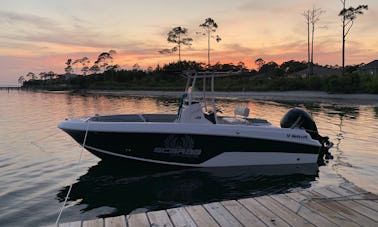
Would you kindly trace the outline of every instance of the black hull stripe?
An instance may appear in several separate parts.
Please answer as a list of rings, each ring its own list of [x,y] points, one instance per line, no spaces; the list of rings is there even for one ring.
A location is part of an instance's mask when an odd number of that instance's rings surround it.
[[[106,151],[126,157],[134,157],[142,160],[147,159],[170,163],[186,163],[189,165],[197,165],[205,162],[223,153],[232,152],[248,152],[300,154],[319,154],[319,147],[315,146],[279,141],[232,137],[187,135],[167,134],[136,134],[93,132],[88,132],[86,144],[89,147],[95,148],[99,150]],[[74,138],[78,143],[82,143],[85,133],[81,131],[69,131],[65,131]]]

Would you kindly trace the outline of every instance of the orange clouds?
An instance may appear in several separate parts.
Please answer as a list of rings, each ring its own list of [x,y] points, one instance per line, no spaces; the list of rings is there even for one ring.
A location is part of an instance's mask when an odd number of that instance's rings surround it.
[[[321,64],[341,64],[341,34],[340,19],[337,15],[340,10],[340,2],[327,0],[307,1],[294,0],[289,2],[272,0],[258,1],[242,0],[238,1],[218,0],[216,5],[213,0],[195,0],[188,2],[165,0],[161,2],[153,2],[149,0],[127,1],[108,0],[106,7],[100,2],[85,0],[78,1],[68,0],[63,2],[34,0],[24,2],[22,8],[15,1],[4,1],[0,10],[0,25],[2,29],[0,36],[0,64],[1,70],[0,83],[16,83],[18,76],[31,71],[38,72],[51,70],[62,74],[67,58],[77,59],[86,56],[95,61],[99,53],[113,49],[117,51],[114,62],[127,69],[137,64],[144,68],[153,67],[178,60],[177,53],[165,55],[159,54],[159,50],[173,47],[166,41],[168,32],[172,27],[181,26],[189,29],[190,36],[194,39],[192,48],[182,48],[182,59],[200,62],[207,62],[207,39],[197,34],[200,30],[199,25],[207,17],[213,18],[219,26],[216,33],[223,39],[219,44],[212,40],[211,47],[211,62],[232,63],[244,62],[248,68],[255,68],[254,61],[258,58],[279,63],[289,60],[307,60],[307,32],[304,17],[300,14],[315,5],[327,12],[320,18],[319,25],[315,32],[314,61]],[[358,18],[347,39],[346,64],[354,64],[371,61],[378,58],[378,31],[375,24],[378,19],[378,1],[361,0],[361,4],[369,4],[369,10]]]

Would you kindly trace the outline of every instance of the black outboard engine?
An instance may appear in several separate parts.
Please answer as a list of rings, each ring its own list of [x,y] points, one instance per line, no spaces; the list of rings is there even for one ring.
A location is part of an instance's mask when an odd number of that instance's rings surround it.
[[[333,145],[333,143],[329,141],[329,139],[330,138],[319,135],[317,127],[315,123],[310,114],[303,110],[298,108],[293,108],[288,111],[281,120],[280,122],[281,128],[298,128],[306,130],[307,134],[308,132],[312,138],[313,139],[318,140],[322,145],[321,152],[319,156],[318,162],[322,162],[324,156],[325,159],[331,159],[334,157],[330,154],[329,150]]]
[[[304,129],[310,134],[313,139],[317,139],[313,137],[318,135],[318,132],[317,127],[311,116],[305,111],[301,109],[297,108],[293,108],[288,111],[281,120],[280,122],[281,128],[300,128]]]

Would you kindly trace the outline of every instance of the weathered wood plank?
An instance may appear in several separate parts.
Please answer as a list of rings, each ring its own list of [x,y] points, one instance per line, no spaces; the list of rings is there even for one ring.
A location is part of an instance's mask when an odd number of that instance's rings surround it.
[[[125,216],[116,216],[118,217],[114,217],[106,218],[105,221],[105,227],[127,227],[126,223]]]
[[[271,226],[291,226],[285,222],[285,221],[275,214],[273,213],[261,204],[256,200],[252,198],[248,198],[250,199],[242,199],[238,200],[241,204],[245,206],[248,210],[265,223],[266,225]]]
[[[59,227],[80,227],[82,226],[82,222],[81,221],[77,221],[75,222],[65,223],[59,224]]]
[[[256,200],[281,218],[286,222],[293,226],[315,226],[309,222],[298,215],[294,213],[284,206],[283,206],[268,196],[260,196],[262,197],[257,197]]]
[[[350,222],[349,222],[342,217],[336,214],[331,210],[316,203],[312,201],[310,196],[306,196],[302,194],[298,193],[287,193],[286,195],[304,206],[315,213],[316,213],[322,216],[331,222],[337,225],[342,226],[345,224],[347,226],[353,226],[355,225],[350,225]]]
[[[179,227],[184,227],[182,226],[189,227],[195,227],[197,226],[190,216],[188,212],[182,207],[178,208],[176,208],[168,209],[167,212],[174,226]]]
[[[326,226],[330,227],[333,226],[337,226],[337,225],[329,221],[329,220],[322,216],[312,210],[311,210],[284,194],[279,194],[281,195],[275,195],[270,197],[287,207],[295,213],[299,215],[310,222],[316,226]]]
[[[345,197],[349,199],[363,199],[363,196],[359,193],[357,194],[346,189],[341,187],[329,186],[328,185],[327,189],[336,193],[343,197]]]
[[[211,217],[211,216],[206,210],[205,208],[199,205],[195,205],[197,206],[189,206],[185,207],[185,209],[190,215],[195,223],[199,226],[203,226],[216,227],[220,225]]]
[[[83,221],[82,226],[83,227],[103,227],[104,224],[103,219],[93,219],[95,220],[91,220]]]
[[[303,207],[301,204],[285,195],[286,194],[277,194],[275,195],[271,195],[270,197],[281,203],[283,205],[291,210],[296,213]]]
[[[364,191],[365,190],[357,189],[354,187],[350,186],[350,184],[346,185],[345,184],[341,186],[343,187],[334,187],[336,186],[327,187],[331,190],[335,192],[343,195],[348,196],[348,198],[352,199],[356,202],[363,205],[368,208],[378,212],[378,199],[373,199],[377,195],[370,195],[372,194]],[[365,192],[363,193],[361,195],[361,192]]]
[[[323,201],[324,200],[321,201],[323,205],[346,217],[353,220],[356,223],[365,226],[373,226],[377,224],[374,220],[358,212],[354,212],[353,210],[357,210],[362,206],[352,201],[344,201],[344,203],[343,204],[340,200],[340,195],[336,193],[325,188],[317,188],[310,191],[308,192],[313,193],[318,193],[318,195],[330,198]],[[337,198],[334,201],[333,198]]]
[[[242,226],[232,215],[227,209],[220,204],[222,203],[216,202],[212,202],[214,203],[204,204],[203,206],[218,223],[222,226]]]
[[[303,191],[299,193],[306,196],[304,197],[312,198],[310,197],[314,198],[312,200],[308,200],[302,204],[307,207],[307,208],[312,209],[336,224],[343,226],[360,226],[350,220],[346,217],[323,205],[323,203],[318,203],[320,196],[314,196],[313,194],[306,192],[308,191]]]
[[[351,192],[345,189],[340,187],[336,187],[332,186],[333,187],[327,187],[327,189],[336,193],[340,195],[341,196],[346,196],[345,200],[338,201],[341,203],[346,206],[347,206],[363,215],[367,216],[375,221],[378,221],[378,201],[372,200],[371,199],[372,204],[368,205],[369,204],[364,204],[363,200],[360,198],[356,199],[352,199],[350,198],[354,198],[354,193]],[[361,206],[353,206],[357,204]],[[376,209],[373,208],[375,207]]]
[[[378,225],[378,211],[376,211],[365,206],[364,205],[353,200],[349,201],[349,200],[347,201],[339,201],[342,205],[347,207],[359,213],[360,214],[365,216],[373,220],[377,223],[377,227]],[[376,203],[377,204],[378,206],[378,203]],[[354,205],[357,204],[359,205]]]
[[[349,183],[350,184],[342,184],[340,187],[350,191],[356,194],[357,194],[361,195],[363,199],[370,200],[378,200],[378,195],[374,194],[370,192],[368,192]]]
[[[311,199],[311,197],[308,197],[304,195],[297,192],[293,193],[287,193],[286,195],[296,201],[300,203],[301,205],[303,202],[307,202],[306,201]]]
[[[167,227],[173,227],[173,225],[170,220],[166,211],[164,210],[160,210],[158,211],[148,212],[147,215],[148,218],[151,226],[158,227],[162,226]]]
[[[375,210],[373,211],[378,211],[378,200],[358,200],[358,202],[370,208],[371,209]]]
[[[150,224],[147,217],[146,213],[137,213],[139,214],[135,214],[127,215],[126,218],[127,226],[132,227],[149,227],[150,225]]]
[[[241,204],[238,202],[234,200],[231,200],[222,202],[220,203],[236,218],[239,222],[245,226],[266,226],[264,223],[253,214],[249,211]]]

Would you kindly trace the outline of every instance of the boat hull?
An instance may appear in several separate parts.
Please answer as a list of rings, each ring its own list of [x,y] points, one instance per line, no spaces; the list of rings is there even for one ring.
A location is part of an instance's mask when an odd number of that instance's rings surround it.
[[[104,132],[96,130],[97,131],[88,131],[84,146],[90,152],[102,159],[124,159],[136,163],[147,163],[189,167],[215,167],[238,166],[297,165],[317,162],[320,146],[315,144],[298,143],[288,139],[288,141],[246,137],[197,134],[153,133],[131,132]],[[77,130],[63,129],[79,143],[82,144],[87,130]]]

